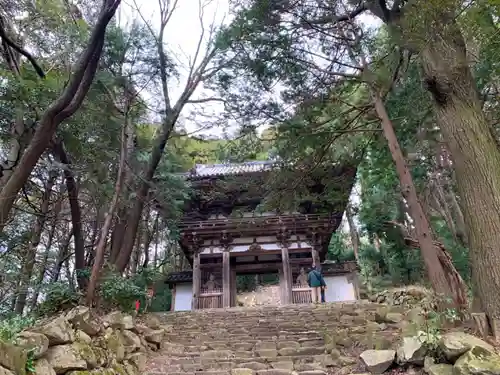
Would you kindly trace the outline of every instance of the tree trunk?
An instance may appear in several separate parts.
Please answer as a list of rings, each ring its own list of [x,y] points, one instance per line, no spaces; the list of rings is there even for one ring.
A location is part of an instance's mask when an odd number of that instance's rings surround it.
[[[150,231],[148,230],[146,235],[146,239],[144,245],[144,261],[142,265],[142,268],[147,268],[149,264],[149,249],[154,236],[155,236],[158,229],[159,214],[159,210],[156,215],[152,230]]]
[[[71,271],[70,262],[70,258],[69,256],[65,258],[64,262],[66,278],[69,286],[72,291],[76,290],[75,286],[74,281],[73,273]]]
[[[346,207],[346,217],[348,222],[351,240],[356,261],[360,260],[359,259],[359,248],[360,246],[359,237],[354,221],[353,217],[352,208],[350,204]]]
[[[87,282],[86,278],[82,276],[82,273],[85,269],[85,250],[82,226],[82,217],[78,197],[78,187],[71,168],[71,162],[67,154],[63,141],[61,139],[54,147],[54,152],[61,163],[65,165],[64,174],[70,207],[75,251],[75,271],[78,284],[80,290],[85,290]]]
[[[102,228],[101,224],[104,220],[105,212],[102,212],[104,207],[100,206],[96,206],[96,213],[92,231],[92,235],[88,246],[90,247],[89,252],[88,250],[86,264],[87,268],[92,268],[95,258],[95,248],[97,247],[97,243],[99,239],[98,234],[99,236],[100,228]]]
[[[122,127],[121,142],[121,146],[119,164],[115,185],[115,190],[107,213],[106,214],[103,227],[102,227],[98,243],[96,247],[94,264],[93,264],[91,276],[87,292],[86,300],[88,305],[92,305],[94,298],[95,291],[97,287],[98,280],[104,261],[104,255],[108,234],[116,207],[117,206],[123,184],[124,178],[125,163],[127,156],[127,150],[126,146],[127,138],[127,130],[131,121],[127,115],[126,116]]]
[[[133,252],[133,257],[132,262],[129,263],[129,267],[130,275],[135,275],[137,272],[138,266],[140,261],[141,253],[141,245],[143,237],[145,223],[146,222],[142,221],[139,226],[135,243],[135,246]]]
[[[10,125],[10,132],[11,138],[9,142],[9,149],[5,157],[0,163],[0,186],[5,185],[10,178],[18,163],[33,134],[33,130],[25,125],[25,117],[24,104],[19,100],[17,100],[14,107],[15,112],[14,117]],[[2,38],[2,53],[6,65],[13,75],[21,82],[21,66],[22,62],[20,53],[11,46]],[[0,26],[3,32],[14,40],[19,40],[19,36],[9,22],[5,20],[5,17],[0,16]],[[24,46],[18,45],[22,48]]]
[[[134,183],[134,170],[138,170],[135,165],[137,163],[134,155],[135,145],[134,141],[136,132],[135,125],[132,121],[127,132],[128,135],[126,149],[127,147],[127,165],[130,167],[125,170],[124,187],[122,194],[124,197],[123,202],[117,210],[118,213],[116,221],[114,225],[111,237],[111,249],[109,259],[109,263],[115,263],[123,243],[123,239],[127,228],[127,218],[129,198],[128,195],[133,189]]]
[[[454,16],[451,12],[440,17],[441,24],[434,27],[435,34],[428,35],[429,40],[421,55],[423,69],[428,89],[433,95],[437,119],[446,142],[451,152],[455,168],[458,192],[467,230],[474,281],[483,306],[494,328],[500,317],[500,250],[497,246],[500,242],[500,169],[500,150],[490,125],[482,110],[481,101],[467,60],[465,44],[461,31],[455,20]],[[494,334],[500,337],[500,331]]]
[[[73,234],[72,230],[64,239],[60,244],[57,257],[55,262],[54,267],[51,273],[52,275],[52,282],[57,282],[59,279],[62,267],[66,258],[69,256],[69,245]]]
[[[54,171],[50,171],[43,195],[42,196],[40,213],[36,218],[34,226],[33,226],[31,239],[26,250],[26,257],[24,258],[20,276],[19,291],[17,297],[15,308],[15,313],[22,315],[26,304],[31,278],[36,259],[37,250],[48,214],[52,189],[58,176],[58,173]]]
[[[160,237],[160,233],[159,228],[157,228],[155,240],[154,255],[154,266],[156,269],[158,262],[158,248]]]
[[[448,191],[448,195],[450,199],[451,203],[452,211],[454,213],[454,217],[456,221],[457,233],[457,237],[458,235],[460,241],[464,246],[468,247],[469,245],[467,234],[464,217],[462,210],[458,202],[455,192],[449,187]]]
[[[385,106],[379,94],[375,92],[373,96],[375,109],[382,123],[384,135],[387,140],[390,151],[393,158],[400,181],[402,194],[409,206],[410,213],[414,222],[416,234],[430,281],[435,291],[446,296],[452,295],[452,291],[446,277],[444,269],[440,262],[436,251],[434,247],[434,243],[430,226],[419,201],[412,177],[408,168],[395,133],[392,123],[386,111]]]
[[[104,44],[105,35],[107,26],[114,14],[121,0],[104,0],[99,17],[96,23],[87,46],[76,63],[74,72],[62,93],[43,113],[34,135],[11,176],[0,192],[0,232],[2,232],[7,222],[11,210],[18,193],[28,180],[30,175],[38,161],[49,145],[60,123],[71,116],[77,111],[84,99],[93,81]]]
[[[453,216],[451,212],[447,201],[446,196],[439,180],[436,180],[440,177],[436,177],[433,185],[435,190],[430,194],[434,193],[433,198],[436,204],[436,208],[440,215],[445,221],[447,225],[455,240],[458,241],[459,238],[457,234],[457,230]]]
[[[44,254],[42,260],[40,264],[39,274],[35,282],[33,295],[30,302],[29,307],[31,311],[36,307],[41,288],[44,280],[47,269],[47,264],[50,251],[51,250],[58,222],[60,213],[62,208],[62,204],[64,200],[63,196],[65,188],[64,182],[60,184],[60,193],[56,204],[53,211],[54,216],[51,222],[51,227],[48,236]]]

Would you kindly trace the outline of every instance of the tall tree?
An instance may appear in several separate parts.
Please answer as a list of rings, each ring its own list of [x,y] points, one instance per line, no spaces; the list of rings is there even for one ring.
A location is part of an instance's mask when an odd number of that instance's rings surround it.
[[[280,7],[258,1],[252,2],[238,12],[236,27],[231,31],[237,38],[228,38],[234,52],[240,56],[239,64],[230,78],[244,86],[243,80],[253,76],[256,90],[269,90],[276,81],[288,85],[282,94],[285,104],[299,104],[302,120],[311,122],[310,128],[319,133],[331,130],[335,135],[324,143],[318,143],[312,147],[316,154],[324,155],[342,135],[359,132],[358,128],[366,125],[360,118],[380,121],[383,135],[386,139],[394,161],[401,185],[400,191],[409,207],[409,212],[415,224],[416,233],[429,278],[436,291],[445,295],[454,295],[457,305],[464,305],[464,285],[458,281],[456,270],[451,268],[434,245],[432,229],[419,200],[415,185],[384,102],[386,96],[400,77],[400,72],[408,63],[408,54],[402,49],[392,48],[386,35],[380,32],[376,38],[354,22],[330,25],[326,34],[311,28],[310,24],[303,23],[302,3],[291,9],[287,4]],[[236,107],[241,107],[257,116],[272,116],[276,122],[276,108],[280,108],[280,102],[266,103],[266,97],[263,101],[254,100],[245,106],[240,101]],[[221,86],[229,95],[234,94],[224,81]],[[325,106],[328,101],[336,104],[337,110],[332,109],[333,105]],[[363,85],[364,89],[354,88],[357,81]],[[286,119],[287,113],[282,110],[281,118]],[[310,3],[305,6],[310,12]],[[385,61],[382,56],[390,56]],[[362,153],[362,149],[358,148],[358,153]]]
[[[43,113],[33,136],[26,149],[23,153],[17,166],[0,192],[0,232],[5,227],[14,202],[18,193],[26,182],[39,159],[49,145],[60,123],[74,114],[81,105],[93,81],[104,44],[104,40],[107,26],[117,10],[121,0],[104,0],[101,9],[98,19],[91,34],[86,48],[75,65],[75,70],[68,84],[60,95]],[[8,39],[3,35],[3,40],[9,44]]]
[[[213,77],[222,67],[225,62],[221,58],[221,45],[216,43],[217,25],[211,25],[207,27],[204,23],[204,12],[207,4],[199,3],[199,18],[202,31],[199,38],[197,48],[189,66],[185,85],[178,99],[174,102],[171,96],[169,85],[174,73],[172,63],[167,57],[165,49],[165,30],[177,7],[177,0],[160,0],[159,5],[160,28],[157,34],[151,26],[150,31],[156,42],[163,106],[161,126],[155,136],[146,167],[142,173],[140,182],[135,195],[133,206],[127,215],[125,223],[115,229],[117,233],[114,238],[111,260],[119,272],[123,272],[129,263],[135,242],[138,228],[145,203],[156,171],[163,155],[165,147],[186,104],[192,103],[209,102],[211,98],[193,99],[192,95],[201,83]]]
[[[496,246],[500,239],[500,216],[495,214],[500,208],[500,173],[496,167],[500,161],[500,149],[491,124],[483,109],[482,101],[469,62],[466,41],[460,25],[460,16],[469,5],[461,1],[452,0],[440,1],[401,1],[391,2],[384,0],[376,2],[365,1],[349,4],[340,2],[322,14],[305,12],[313,5],[309,3],[299,5],[298,9],[279,9],[303,16],[304,24],[328,29],[338,23],[349,22],[364,13],[370,13],[388,25],[399,45],[419,57],[425,84],[432,97],[437,121],[452,155],[457,179],[457,188],[460,196],[471,252],[471,261],[474,269],[475,280],[484,308],[492,321],[492,326],[499,330],[495,335],[500,336],[500,321],[496,322],[500,317],[500,253]],[[488,2],[481,2],[488,8]]]

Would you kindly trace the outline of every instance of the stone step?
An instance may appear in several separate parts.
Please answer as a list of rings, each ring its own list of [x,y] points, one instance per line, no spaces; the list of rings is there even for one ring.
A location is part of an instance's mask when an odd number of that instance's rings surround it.
[[[210,329],[214,331],[224,331],[229,333],[248,332],[252,332],[257,333],[270,331],[283,331],[291,333],[302,333],[300,332],[336,327],[348,324],[350,325],[354,323],[365,324],[369,321],[364,319],[356,322],[351,321],[341,322],[316,323],[308,322],[298,323],[294,326],[285,325],[277,323],[270,325],[261,325],[257,323],[249,325],[238,324],[238,327],[232,327],[229,323],[225,325],[219,325],[217,326],[210,324]],[[185,329],[171,329],[171,332],[180,333],[187,333],[198,332],[206,327],[203,325],[198,325],[194,326],[192,325]]]
[[[193,344],[199,343],[199,341],[194,342],[184,345],[184,352],[199,352],[205,350],[209,350],[228,349],[238,351],[250,351],[261,348],[276,349],[307,347],[321,347],[325,345],[325,342],[323,338],[301,338],[297,340],[280,340],[270,341],[255,339],[248,339],[244,342],[238,340],[234,341],[230,340],[219,340],[215,341],[209,341],[202,345],[190,345]]]
[[[200,358],[203,361],[209,361],[227,359],[232,360],[235,358],[275,358],[281,356],[293,357],[302,356],[311,356],[324,354],[326,350],[325,346],[309,347],[285,347],[280,349],[265,347],[257,349],[253,351],[220,349],[218,350],[206,350],[198,352],[185,352],[181,354],[171,354],[173,363],[181,361]]]
[[[169,368],[176,371],[190,371],[219,369],[228,370],[236,368],[249,368],[256,371],[258,370],[274,368],[285,368],[289,369],[302,370],[322,368],[327,368],[333,366],[341,366],[346,363],[347,359],[341,357],[337,358],[327,354],[318,354],[314,355],[300,355],[288,356],[266,357],[240,358],[237,357],[229,359],[215,358],[176,358],[171,360]]]
[[[393,333],[400,331],[397,323],[377,323],[377,314],[382,306],[378,304],[359,302],[322,305],[296,305],[290,306],[219,309],[157,314],[158,320],[167,327],[167,334],[159,352],[165,359],[161,373],[154,373],[155,368],[151,367],[148,375],[325,375],[334,371],[347,370],[360,365],[359,358],[345,357],[338,350],[354,345],[379,347],[378,338],[390,341]]]
[[[320,332],[316,331],[298,332],[275,331],[259,332],[246,332],[232,333],[223,331],[209,330],[211,331],[206,330],[205,332],[201,331],[195,332],[187,332],[181,336],[185,338],[193,338],[204,337],[208,338],[215,337],[235,338],[235,339],[244,337],[248,338],[257,337],[255,338],[269,337],[306,338],[316,337],[320,337]],[[167,333],[166,336],[169,339],[173,339],[178,338],[181,333]],[[326,331],[331,329],[327,329]]]
[[[309,370],[296,372],[296,371],[284,369],[270,369],[255,371],[248,369],[234,369],[231,371],[228,370],[226,371],[221,370],[217,371],[202,371],[180,372],[170,372],[166,373],[162,372],[150,372],[146,375],[290,375],[294,374],[301,375],[326,375],[327,372],[320,370]]]
[[[314,334],[300,335],[281,335],[277,334],[255,335],[242,334],[238,335],[222,335],[224,334],[206,335],[203,334],[182,336],[178,335],[166,335],[164,340],[174,343],[179,343],[183,342],[196,344],[201,342],[208,343],[211,341],[238,342],[240,341],[245,342],[272,341],[297,341],[305,339],[314,340],[320,340],[324,337],[322,334],[315,332]]]

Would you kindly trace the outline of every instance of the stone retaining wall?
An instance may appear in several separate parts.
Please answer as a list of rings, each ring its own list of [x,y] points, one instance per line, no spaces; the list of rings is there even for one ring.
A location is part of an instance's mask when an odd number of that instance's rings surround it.
[[[131,316],[118,312],[114,312],[100,318],[92,317],[87,307],[78,307],[70,311],[49,320],[43,321],[19,334],[16,340],[15,344],[0,342],[0,375],[29,375],[33,373],[26,364],[33,364],[35,375],[58,375],[62,374],[71,375],[110,375],[114,374],[127,375],[140,375],[144,370],[147,350],[158,350],[168,329],[151,317],[143,324],[135,322]]]
[[[387,289],[373,294],[368,299],[373,302],[382,303],[397,306],[410,307],[408,308],[419,306],[417,307],[430,309],[434,308],[434,299],[432,291],[422,287],[416,286],[407,286],[409,287]]]

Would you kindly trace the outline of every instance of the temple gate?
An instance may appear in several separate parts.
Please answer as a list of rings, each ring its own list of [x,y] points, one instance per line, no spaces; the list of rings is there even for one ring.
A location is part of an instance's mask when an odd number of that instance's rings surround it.
[[[314,204],[310,201],[299,202],[296,212],[264,211],[257,209],[267,194],[266,181],[273,167],[273,162],[254,162],[238,164],[198,165],[186,176],[191,183],[196,193],[186,205],[184,217],[180,226],[181,234],[180,246],[192,266],[192,270],[169,275],[167,281],[173,288],[173,310],[187,310],[189,302],[192,309],[231,307],[236,305],[236,275],[275,273],[279,275],[281,304],[312,302],[306,275],[312,265],[318,265],[324,260],[332,233],[338,228],[354,181],[355,167],[336,167],[326,172],[330,176],[334,176],[339,180],[337,184],[338,198],[334,206]],[[340,282],[351,286],[355,291],[355,276],[348,276],[356,272],[356,264],[346,265],[337,265],[333,274],[325,264],[325,276],[343,278]],[[321,182],[313,181],[309,190],[320,195],[325,187]],[[191,296],[188,288],[185,284],[191,284]]]

